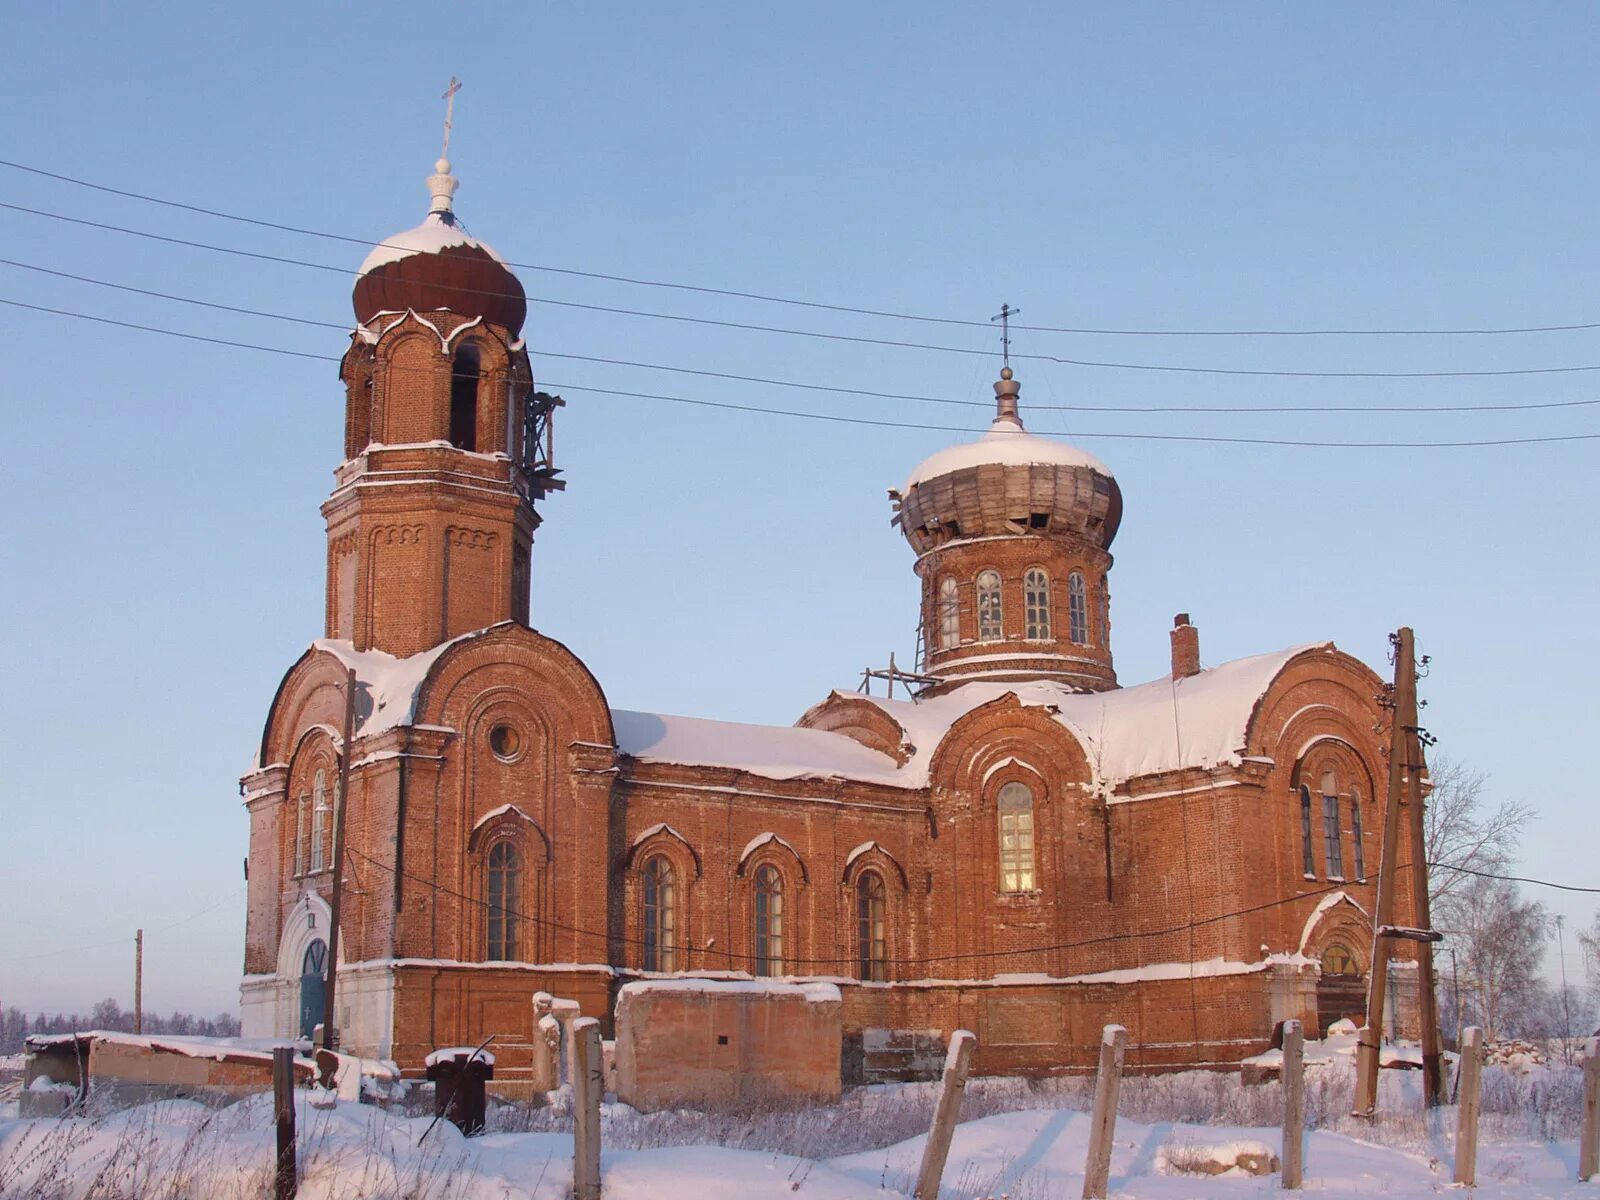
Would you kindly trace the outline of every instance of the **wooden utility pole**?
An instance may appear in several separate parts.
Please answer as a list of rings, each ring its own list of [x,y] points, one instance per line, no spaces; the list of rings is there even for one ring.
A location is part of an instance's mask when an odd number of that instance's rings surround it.
[[[604,1090],[603,1059],[599,1022],[593,1018],[578,1018],[570,1027],[575,1051],[573,1072],[574,1098],[574,1200],[601,1200],[601,1125],[600,1108]]]
[[[355,669],[349,668],[345,684],[345,705],[339,765],[338,793],[335,799],[332,892],[330,902],[330,927],[327,942],[326,979],[322,1048],[334,1051],[339,1041],[335,1022],[336,984],[339,943],[346,817],[353,743],[356,683]]]
[[[1413,633],[1407,626],[1395,634],[1395,668],[1386,805],[1377,894],[1365,1021],[1357,1045],[1357,1077],[1352,1115],[1360,1117],[1372,1117],[1376,1107],[1380,1049],[1388,978],[1388,942],[1382,931],[1391,926],[1399,844],[1400,804],[1406,781],[1405,765],[1409,758],[1405,726],[1415,726],[1415,679]]]
[[[1114,1132],[1127,1037],[1127,1030],[1119,1025],[1106,1025],[1103,1030],[1086,1159],[1083,1200],[1106,1200]]]
[[[134,1034],[142,1034],[142,964],[143,932],[140,928],[136,933],[136,955],[133,1006]]]
[[[1404,763],[1407,801],[1410,805],[1410,835],[1414,921],[1417,930],[1429,936],[1417,939],[1418,990],[1424,1095],[1428,1107],[1440,1106],[1445,1099],[1432,942],[1438,939],[1432,928],[1426,843],[1425,804],[1422,782],[1425,765],[1414,675],[1408,692],[1409,712],[1403,724],[1405,755]],[[1402,629],[1401,634],[1414,660],[1411,629]],[[1396,718],[1399,724],[1401,710],[1397,707]]]
[[[276,1150],[273,1200],[295,1200],[298,1185],[294,1083],[294,1048],[281,1046],[274,1048],[272,1064],[276,1137]]]
[[[1460,1056],[1458,1072],[1460,1098],[1453,1178],[1455,1184],[1470,1188],[1475,1186],[1475,1176],[1481,1090],[1481,1075],[1483,1056],[1483,1032],[1480,1027],[1472,1026],[1464,1029],[1459,1045]]]
[[[1284,1099],[1281,1164],[1281,1187],[1287,1190],[1300,1190],[1303,1181],[1304,1111],[1304,1062],[1303,1057],[1304,1037],[1301,1021],[1291,1019],[1284,1023],[1282,1052],[1283,1062],[1281,1071]]]
[[[939,1096],[922,1160],[917,1183],[913,1195],[919,1200],[937,1200],[953,1133],[956,1124],[976,1041],[975,1034],[966,1030],[956,1030],[948,1047]]]

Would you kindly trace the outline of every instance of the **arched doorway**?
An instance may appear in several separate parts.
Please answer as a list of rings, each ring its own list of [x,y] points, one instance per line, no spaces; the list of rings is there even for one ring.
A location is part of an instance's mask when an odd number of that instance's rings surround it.
[[[1359,964],[1348,947],[1340,943],[1330,943],[1323,952],[1317,989],[1319,1033],[1324,1034],[1330,1025],[1342,1018],[1349,1018],[1359,1026],[1365,1021],[1366,1003],[1366,983]]]
[[[326,996],[326,974],[327,944],[319,938],[311,942],[303,956],[299,988],[300,1007],[299,1024],[299,1036],[309,1039],[313,1034],[315,1026],[323,1020]]]

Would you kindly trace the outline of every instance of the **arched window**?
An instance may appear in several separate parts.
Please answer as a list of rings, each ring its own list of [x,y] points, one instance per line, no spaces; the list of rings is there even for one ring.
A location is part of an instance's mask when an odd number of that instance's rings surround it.
[[[490,847],[487,863],[486,947],[485,959],[491,961],[514,961],[519,959],[521,857],[514,842],[502,840]]]
[[[1325,845],[1325,864],[1329,878],[1344,879],[1341,839],[1341,820],[1337,782],[1334,772],[1330,769],[1323,773],[1321,783]]]
[[[331,813],[326,784],[326,772],[320,768],[315,774],[313,788],[312,826],[309,870],[313,873],[323,870],[327,866],[326,843]]]
[[[1366,880],[1364,861],[1363,834],[1361,811],[1361,800],[1359,790],[1352,787],[1350,804],[1352,827],[1353,855],[1355,875],[1358,880]]]
[[[952,649],[960,644],[960,625],[958,587],[955,579],[947,577],[940,582],[938,608],[939,616],[939,649]]]
[[[1081,573],[1074,571],[1069,575],[1068,582],[1069,620],[1069,638],[1075,645],[1089,645],[1088,609],[1085,582]]]
[[[1000,789],[997,806],[999,826],[1001,891],[1011,893],[1033,891],[1035,886],[1033,794],[1026,785],[1012,781]]]
[[[757,868],[754,879],[755,974],[766,978],[784,974],[783,939],[783,879],[776,867],[768,864]]]
[[[308,845],[310,800],[308,794],[302,791],[296,803],[296,825],[293,858],[294,865],[293,873],[296,878],[306,874]]]
[[[885,918],[885,888],[882,876],[875,871],[868,870],[861,873],[857,880],[856,891],[859,978],[865,981],[883,982],[887,980],[887,960]]]
[[[1043,569],[1035,567],[1028,570],[1024,577],[1025,615],[1025,636],[1029,639],[1047,639],[1051,637],[1050,618],[1050,592],[1049,577]]]
[[[1360,969],[1351,951],[1345,946],[1338,944],[1330,944],[1322,955],[1321,964],[1321,972],[1324,977],[1359,977]]]
[[[1310,788],[1303,784],[1300,788],[1300,797],[1303,874],[1307,877],[1313,877],[1315,873],[1312,837],[1312,806]]]
[[[658,855],[649,859],[644,866],[642,885],[643,935],[643,969],[650,971],[670,972],[676,970],[676,892],[673,868],[666,858]]]
[[[999,641],[1002,637],[1001,582],[999,574],[993,570],[983,570],[977,577],[978,641]]]
[[[456,448],[469,451],[477,450],[477,405],[480,374],[480,359],[477,347],[468,344],[460,347],[453,360],[451,378],[449,442]]]

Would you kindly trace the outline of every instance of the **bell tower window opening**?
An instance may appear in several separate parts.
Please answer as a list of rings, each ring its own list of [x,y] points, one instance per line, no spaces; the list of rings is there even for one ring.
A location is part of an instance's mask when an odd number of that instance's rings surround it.
[[[1360,794],[1358,789],[1352,788],[1350,805],[1352,826],[1353,857],[1356,879],[1366,880],[1364,857]]]
[[[643,873],[642,901],[643,919],[643,969],[648,971],[671,972],[677,969],[675,927],[676,922],[674,873],[670,861],[657,855],[646,863]]]
[[[981,572],[976,578],[978,618],[978,640],[983,642],[998,641],[1002,639],[1001,581],[998,573],[990,568]]]
[[[1324,772],[1321,783],[1325,844],[1325,859],[1328,877],[1339,879],[1344,877],[1341,838],[1342,831],[1337,783],[1333,771]]]
[[[952,649],[960,644],[960,625],[958,587],[955,579],[947,577],[939,585],[938,605],[939,649]]]
[[[1089,633],[1088,610],[1085,582],[1081,573],[1075,571],[1069,575],[1068,584],[1069,616],[1069,635],[1072,642],[1078,645],[1089,645]]]
[[[1033,794],[1025,784],[1013,782],[1004,785],[1000,790],[997,802],[999,830],[1001,891],[1009,893],[1029,892],[1035,889]]]
[[[1302,843],[1302,857],[1303,873],[1308,879],[1315,876],[1313,844],[1311,792],[1308,786],[1302,785],[1299,790]]]
[[[755,974],[759,977],[770,977],[782,975],[784,971],[783,946],[783,879],[776,867],[766,864],[757,869],[754,880]]]
[[[477,418],[478,394],[481,370],[479,352],[475,346],[468,344],[458,349],[452,363],[450,396],[449,441],[455,448],[467,451],[477,451]]]
[[[1027,639],[1040,640],[1049,639],[1051,635],[1049,577],[1042,568],[1029,568],[1024,577],[1025,615],[1025,635]]]
[[[882,876],[875,871],[863,871],[857,881],[856,891],[857,909],[859,977],[862,981],[887,982],[887,958],[885,916],[885,889]]]
[[[487,862],[486,961],[516,961],[519,955],[521,862],[517,847],[511,841],[499,841],[490,849]]]

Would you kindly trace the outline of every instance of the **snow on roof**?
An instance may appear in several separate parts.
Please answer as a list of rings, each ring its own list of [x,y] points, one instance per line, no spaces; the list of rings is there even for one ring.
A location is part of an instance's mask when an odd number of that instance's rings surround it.
[[[751,772],[771,779],[840,778],[907,786],[893,759],[842,734],[803,728],[758,725],[613,709],[612,719],[619,750],[642,761],[724,767]]]
[[[988,431],[975,441],[943,449],[924,460],[910,475],[902,491],[908,492],[915,484],[965,468],[989,464],[1008,465],[1053,465],[1083,467],[1114,479],[1112,471],[1092,455],[1067,443],[1027,433],[1019,421],[1001,416],[995,419]]]
[[[470,1046],[436,1048],[425,1057],[425,1067],[431,1067],[446,1062],[453,1062],[458,1058],[465,1058],[492,1066],[496,1063],[494,1054],[486,1049]]]
[[[356,651],[350,641],[334,639],[316,639],[311,647],[331,654],[347,667],[355,670],[358,684],[366,694],[357,701],[357,734],[367,736],[410,724],[415,720],[415,703],[421,687],[436,662],[452,646],[485,632],[480,630],[460,636],[406,658],[399,658],[379,650]]]
[[[651,993],[744,995],[772,997],[799,997],[810,1003],[840,1003],[841,995],[837,986],[831,983],[795,983],[764,980],[724,980],[701,978],[672,978],[634,981],[623,985],[618,998],[631,994]]]
[[[359,267],[358,276],[363,276],[380,266],[419,254],[436,254],[452,247],[468,247],[481,249],[502,265],[507,264],[491,246],[474,238],[458,223],[448,222],[436,211],[414,228],[391,236],[374,248]]]
[[[1108,788],[1137,777],[1186,768],[1238,764],[1254,705],[1286,663],[1297,654],[1316,649],[1332,650],[1332,644],[1322,642],[1236,660],[1175,681],[1168,676],[1140,685],[1095,693],[1079,692],[1056,682],[981,682],[962,685],[943,695],[916,701],[862,697],[881,708],[903,728],[915,752],[900,773],[906,786],[926,787],[933,753],[952,725],[971,710],[1011,693],[1024,705],[1046,708],[1081,741],[1097,781]]]

